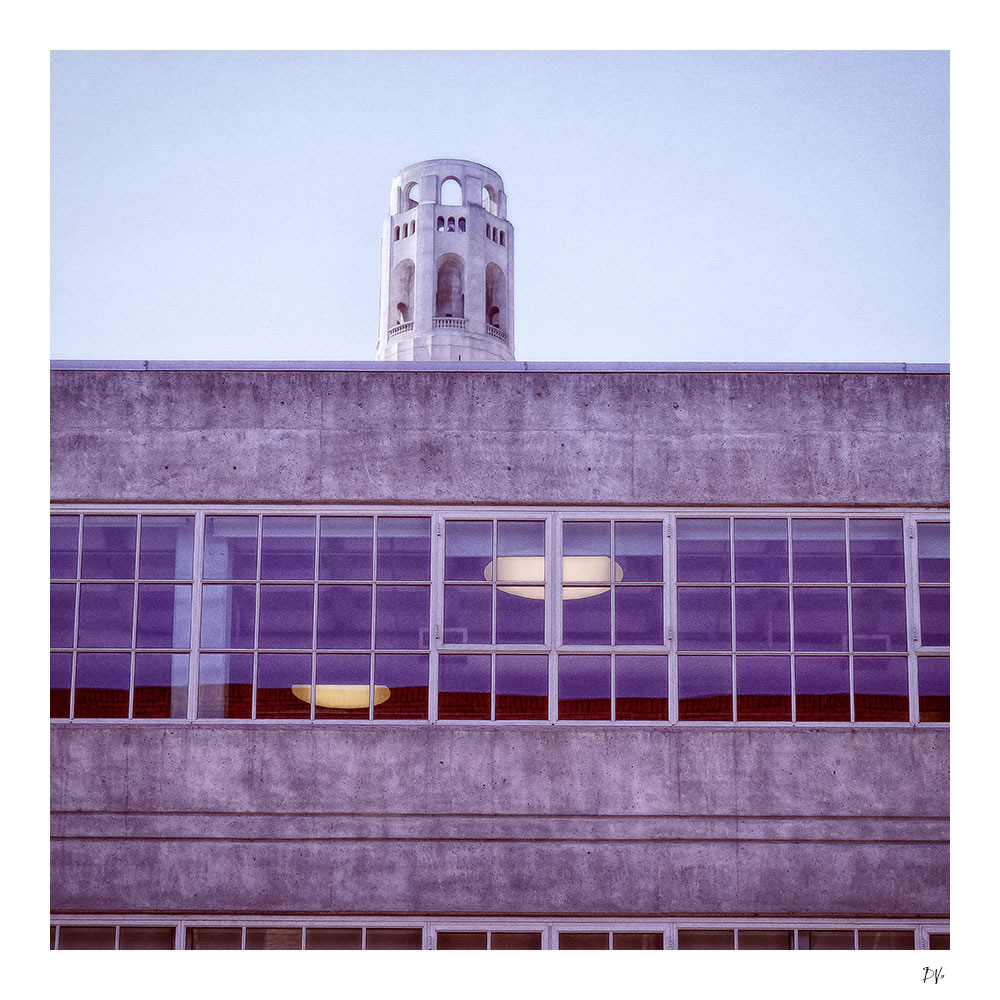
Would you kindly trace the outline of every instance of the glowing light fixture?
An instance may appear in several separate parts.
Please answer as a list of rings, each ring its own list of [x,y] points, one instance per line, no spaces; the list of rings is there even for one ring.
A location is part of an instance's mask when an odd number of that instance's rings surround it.
[[[496,577],[499,590],[512,595],[540,600],[544,599],[545,560],[543,556],[499,556],[496,561]],[[564,556],[562,564],[563,585],[570,585],[608,581],[607,585],[563,587],[563,599],[577,599],[599,595],[609,590],[612,570],[612,560],[606,556]],[[623,578],[623,570],[619,564],[614,563],[614,580],[619,583]],[[484,568],[484,576],[488,581],[493,579],[493,562]]]
[[[317,684],[316,689],[316,707],[335,709],[352,709],[367,708],[369,701],[369,684],[348,685]],[[304,702],[309,703],[311,696],[311,685],[307,684],[293,685],[291,689],[294,696]],[[374,689],[374,704],[379,705],[390,699],[391,691],[386,685],[376,685]]]

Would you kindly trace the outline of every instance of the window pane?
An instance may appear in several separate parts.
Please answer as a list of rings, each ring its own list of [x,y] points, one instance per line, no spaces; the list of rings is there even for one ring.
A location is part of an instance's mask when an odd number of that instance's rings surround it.
[[[612,936],[614,950],[663,950],[663,932],[614,932]]]
[[[194,518],[190,516],[175,517],[171,516],[152,516],[146,515],[141,518],[139,573],[141,579],[191,580],[193,567],[193,542]]]
[[[491,950],[541,950],[541,932],[499,932],[495,931],[491,935]]]
[[[737,721],[791,721],[791,682],[790,661],[789,657],[755,656],[736,656]]]
[[[914,933],[908,930],[858,930],[858,946],[860,950],[915,950]]]
[[[730,930],[701,930],[679,929],[678,934],[678,950],[734,950],[734,932]]]
[[[130,653],[81,653],[77,656],[74,713],[75,717],[102,718],[126,718],[128,714],[130,675]]]
[[[444,589],[444,642],[456,644],[490,644],[492,640],[492,589],[489,585],[475,586],[446,585]]]
[[[133,584],[83,584],[81,588],[79,618],[78,646],[93,648],[131,648],[132,641]]]
[[[69,710],[72,666],[72,653],[50,653],[50,718],[69,718]]]
[[[860,721],[907,721],[909,717],[907,667],[907,657],[854,657],[855,720]]]
[[[300,927],[248,927],[246,931],[245,950],[302,950],[302,931]]]
[[[748,930],[740,929],[738,933],[738,944],[740,950],[791,950],[793,943],[793,932],[789,930]]]
[[[428,659],[427,655],[401,654],[381,654],[376,656],[374,678],[376,694],[374,710],[374,717],[378,719],[426,719],[428,714]],[[385,700],[380,702],[379,686],[385,688]]]
[[[203,585],[201,645],[206,648],[252,648],[254,643],[255,585]]]
[[[712,519],[678,518],[676,522],[677,538],[677,582],[730,582],[730,529],[728,519]]]
[[[609,950],[609,936],[607,932],[559,932],[558,939],[559,950]]]
[[[904,577],[902,520],[873,519],[869,520],[851,518],[850,523],[851,580],[855,583],[903,582]]]
[[[172,926],[160,927],[147,927],[121,926],[119,932],[119,950],[173,950],[174,946],[175,931]]]
[[[378,519],[378,549],[377,554],[378,580],[418,580],[425,581],[430,579],[430,517],[383,517]]]
[[[563,581],[572,583],[593,582],[603,582],[612,580],[611,543],[611,522],[581,522],[565,521],[563,525]]]
[[[315,519],[311,517],[293,516],[263,516],[261,548],[261,580],[313,580],[315,573]]]
[[[544,535],[545,523],[541,521],[520,521],[500,520],[498,524],[498,557],[544,556]]]
[[[188,693],[188,654],[152,653],[136,653],[134,675],[133,718],[186,718]]]
[[[669,716],[667,656],[617,656],[615,660],[615,694],[616,700],[615,715],[617,720],[667,720]]]
[[[950,718],[950,659],[946,657],[920,657],[918,663],[919,717],[921,722],[948,722]]]
[[[199,660],[198,718],[251,718],[252,679],[253,675],[253,655],[248,653],[202,653]]]
[[[581,656],[560,656],[558,667],[558,719],[611,719],[611,656]]]
[[[736,518],[734,523],[736,581],[741,582],[788,582],[787,522],[777,518],[755,519]]]
[[[946,522],[919,522],[917,526],[918,544],[918,575],[920,583],[945,583],[950,581],[950,524]]]
[[[480,581],[492,579],[492,521],[472,521],[450,520],[446,522],[445,539],[445,580],[459,580]]]
[[[731,593],[729,588],[698,588],[684,587],[677,590],[678,621],[678,648],[684,650],[727,650],[731,648]]]
[[[50,577],[54,579],[76,579],[77,573],[78,517],[74,515],[51,515],[50,520]]]
[[[663,596],[661,587],[617,587],[615,591],[615,643],[621,645],[663,645]]]
[[[793,519],[791,523],[793,578],[795,582],[803,583],[818,582],[847,582],[847,569],[845,534],[845,525],[843,519]]]
[[[929,936],[929,950],[950,950],[950,933],[931,933]]]
[[[82,569],[82,577],[90,579],[133,579],[135,574],[136,534],[136,517],[98,516],[86,515],[84,519]]]
[[[59,950],[113,950],[115,946],[115,926],[69,926],[64,924],[60,926],[59,937]]]
[[[533,655],[497,654],[495,666],[495,719],[544,720],[548,718],[548,657],[543,655]]]
[[[422,946],[422,932],[420,928],[376,928],[368,927],[366,933],[366,950],[420,950]]]
[[[437,931],[437,950],[487,950],[487,932],[473,932]]]
[[[382,585],[376,588],[376,647],[382,649],[427,649],[429,644],[429,587],[389,586]]]
[[[852,606],[854,645],[856,651],[872,652],[889,651],[905,651],[907,647],[906,638],[906,623],[905,590],[901,588],[852,588]]]
[[[626,582],[659,582],[663,580],[663,551],[662,522],[615,522],[615,563],[622,568],[622,579]]]
[[[849,662],[847,657],[799,657],[795,658],[796,716],[797,721],[850,721],[850,689]]]
[[[309,585],[290,586],[286,585],[263,585],[260,589],[260,616],[258,628],[258,647],[273,649],[307,649],[312,647],[313,601],[313,587]]]
[[[594,588],[563,587],[563,643],[567,645],[611,645],[611,588],[594,595]]]
[[[373,572],[372,544],[373,532],[373,519],[369,517],[321,517],[320,522],[320,580],[371,580]]]
[[[496,644],[540,644],[544,642],[545,628],[544,616],[545,608],[544,600],[507,593],[499,587],[496,594]]]
[[[498,525],[496,580],[502,585],[506,582],[512,584],[535,584],[531,586],[501,586],[501,591],[513,596],[541,601],[544,597],[545,564],[544,551],[544,521],[500,521]]]
[[[306,950],[362,950],[362,928],[306,928]]]
[[[50,584],[50,648],[67,648],[73,646],[74,621],[76,590],[75,584]]]
[[[310,654],[259,653],[257,665],[257,690],[256,717],[260,719],[286,718],[310,718],[312,671],[312,659]]]
[[[919,587],[920,622],[921,646],[950,646],[950,587]]]
[[[786,650],[790,649],[788,590],[783,588],[737,588],[736,593],[736,649],[741,650]]]
[[[241,950],[242,931],[241,927],[188,927],[186,934],[186,950]]]
[[[317,647],[324,649],[370,649],[372,640],[371,629],[372,599],[371,585],[320,585],[318,597],[318,624]]]
[[[855,946],[853,930],[798,930],[798,950],[854,950]]]
[[[443,655],[439,657],[439,692],[438,715],[440,719],[489,719],[491,714],[490,702],[491,680],[491,657],[486,655]]]
[[[842,588],[795,587],[794,592],[794,615],[795,649],[801,651],[847,651],[848,644],[847,589]]]
[[[678,661],[678,685],[679,719],[703,721],[716,720],[732,721],[733,713],[732,691],[733,687],[732,662],[730,656],[679,656]]]
[[[369,718],[371,664],[369,654],[319,654],[317,658],[316,718]],[[377,698],[389,694],[385,689],[376,693]]]
[[[258,518],[250,516],[207,516],[205,520],[205,545],[203,579],[231,580],[247,580],[256,578],[257,555],[257,532]]]
[[[154,648],[171,649],[187,648],[189,644],[191,609],[191,585],[145,585],[139,586],[137,617],[137,631],[136,644],[138,648]]]

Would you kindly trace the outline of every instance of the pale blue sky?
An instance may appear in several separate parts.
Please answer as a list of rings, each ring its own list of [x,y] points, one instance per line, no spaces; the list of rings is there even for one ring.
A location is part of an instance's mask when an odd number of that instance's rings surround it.
[[[503,176],[516,235],[516,332],[519,361],[948,361],[948,55],[940,52],[681,53],[149,53],[54,53],[52,73],[52,355],[61,358],[260,359],[368,360],[373,356],[377,321],[379,241],[393,175],[416,160],[449,155],[487,163]]]

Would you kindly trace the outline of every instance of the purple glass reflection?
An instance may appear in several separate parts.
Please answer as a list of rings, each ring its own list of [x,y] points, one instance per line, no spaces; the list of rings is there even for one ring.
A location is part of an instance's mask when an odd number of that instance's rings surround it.
[[[352,718],[368,719],[370,696],[363,693],[362,689],[369,689],[371,680],[371,666],[369,654],[318,654],[317,659],[317,692],[315,718],[339,719]]]
[[[755,519],[737,518],[734,525],[736,582],[788,582],[787,522],[783,519],[771,518]]]
[[[860,721],[907,721],[909,717],[907,657],[855,657],[854,659],[854,688],[855,720]]]
[[[490,700],[491,684],[491,657],[487,654],[468,655],[443,655],[439,657],[439,688],[438,717],[442,719],[489,719],[491,714]]]
[[[847,588],[813,588],[795,587],[794,592],[794,615],[795,647],[796,651],[846,651],[848,647]]]
[[[791,669],[789,657],[762,656],[736,656],[737,721],[791,721]]]
[[[586,592],[583,588],[563,587],[563,645],[611,645],[611,588],[592,597],[573,598],[574,594]]]
[[[299,516],[263,516],[261,551],[261,580],[313,580],[315,573],[316,524],[314,518]]]
[[[308,719],[310,715],[312,672],[312,658],[310,654],[300,653],[258,653],[257,666],[256,719]]]
[[[788,589],[782,588],[751,588],[737,588],[735,597],[736,613],[736,650],[788,650],[790,641]]]
[[[950,659],[946,657],[921,657],[918,662],[919,717],[921,722],[950,722]]]
[[[412,580],[426,581],[430,579],[430,517],[380,517],[377,526],[377,580],[405,581]]]
[[[700,588],[684,587],[677,590],[678,617],[678,648],[684,650],[722,650],[731,648],[731,593],[729,588]]]
[[[795,710],[797,721],[850,721],[850,678],[848,656],[818,656],[802,657],[795,657],[795,689],[796,693]]]
[[[136,530],[136,517],[130,517],[86,515],[84,519],[83,538],[82,579],[133,579],[135,574]]]
[[[611,522],[587,522],[565,521],[563,525],[563,556],[603,556],[611,558]]]
[[[854,650],[863,652],[902,651],[906,650],[906,623],[905,590],[901,588],[854,588],[851,595],[854,642]]]
[[[845,525],[843,519],[791,519],[793,581],[800,583],[821,582],[847,582],[847,571]]]
[[[320,585],[318,599],[318,625],[317,646],[321,649],[370,649],[371,643],[372,589],[370,585],[340,585],[326,586]]]
[[[492,545],[492,521],[476,521],[448,520],[445,526],[445,580],[480,581],[492,578],[486,575],[487,569],[493,560]]]
[[[545,601],[513,595],[498,589],[496,596],[496,644],[540,644],[544,642],[544,619]]]
[[[444,642],[450,644],[490,644],[492,640],[492,589],[489,585],[473,586],[446,585],[444,589]]]
[[[614,530],[615,536],[615,561],[622,569],[624,582],[661,582],[663,578],[663,528],[660,520],[650,522],[616,522]]]
[[[427,649],[429,644],[429,587],[379,585],[376,589],[376,647],[380,649]]]
[[[194,518],[190,516],[157,516],[143,515],[140,526],[140,542],[139,575],[141,579],[191,580],[193,567],[193,540]]]
[[[731,570],[730,563],[730,528],[728,519],[678,518],[676,523],[677,533],[677,582],[729,582]]]
[[[258,518],[249,516],[207,516],[205,520],[205,529],[203,578],[217,580],[251,580],[256,578],[257,556],[257,538]]]
[[[497,654],[495,666],[495,719],[544,720],[548,718],[548,656],[542,655]]]
[[[258,647],[262,649],[308,649],[312,647],[313,619],[313,587],[309,585],[262,585],[260,589],[260,605],[258,631]]]
[[[130,675],[130,653],[81,653],[77,655],[74,716],[80,718],[126,718],[128,714]]]
[[[75,603],[76,588],[74,584],[50,584],[50,648],[71,648],[73,644]]]
[[[930,647],[945,647],[950,645],[950,587],[919,587],[919,594],[921,646]]]
[[[81,588],[79,617],[78,646],[93,648],[131,648],[132,641],[133,584],[82,584]]]
[[[134,673],[133,718],[185,718],[187,714],[188,684],[188,654],[154,653],[136,653]]]
[[[201,653],[199,666],[198,718],[250,718],[252,702],[253,654],[248,653]]]
[[[50,718],[69,718],[69,708],[72,666],[72,653],[50,653]]]
[[[579,655],[575,656],[560,656],[558,663],[558,719],[611,719],[611,655]]]
[[[73,515],[51,515],[50,520],[50,578],[55,579],[76,579],[77,573],[78,516]]]
[[[544,556],[544,533],[545,525],[543,521],[505,521],[498,521],[498,556]]]
[[[947,583],[950,579],[950,524],[946,522],[919,522],[917,526],[918,542],[918,574],[920,583]]]
[[[373,576],[373,519],[369,517],[322,517],[320,524],[320,545],[319,564],[320,580],[371,580]]]
[[[615,643],[619,645],[662,645],[664,640],[663,635],[663,602],[662,587],[628,587],[620,586],[615,589]]]
[[[203,585],[201,644],[204,648],[227,649],[252,648],[254,643],[255,585],[240,584],[236,585]]]
[[[733,669],[731,656],[679,656],[678,661],[678,685],[679,719],[703,721],[717,720],[733,721]]]
[[[668,668],[666,656],[617,656],[615,660],[615,716],[617,720],[667,720],[669,716],[668,687]]]
[[[136,648],[182,649],[188,647],[190,632],[191,600],[191,585],[140,585],[138,598]]]
[[[851,579],[853,583],[903,583],[904,577],[903,538],[902,521],[897,519],[861,519],[851,518],[850,523]]]
[[[426,654],[377,654],[375,661],[374,681],[377,695],[379,686],[388,688],[388,698],[380,704],[377,696],[373,714],[376,719],[426,719],[428,715],[428,658]]]

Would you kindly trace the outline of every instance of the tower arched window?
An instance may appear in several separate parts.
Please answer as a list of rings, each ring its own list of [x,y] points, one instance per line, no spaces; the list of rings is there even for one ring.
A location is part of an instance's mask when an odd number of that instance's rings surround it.
[[[402,235],[405,239],[408,235],[408,224],[404,224],[402,231]]]
[[[490,238],[491,227],[487,222],[486,229],[486,238]]]
[[[458,220],[458,230],[463,233],[466,232],[466,221],[464,217],[460,217]]]
[[[464,318],[464,261],[456,254],[446,254],[438,259],[435,306],[435,316]]]
[[[441,190],[440,205],[463,205],[461,185],[456,178],[451,177],[444,180],[441,186]]]
[[[499,236],[499,244],[504,247],[504,231],[500,229]]]
[[[496,243],[498,240],[498,232],[496,227],[492,227],[492,241]]]
[[[485,317],[487,324],[501,330],[505,329],[506,319],[505,313],[506,303],[506,281],[503,271],[497,264],[491,262],[487,264],[485,275],[486,295],[486,313]]]
[[[449,217],[447,224],[447,232],[455,232],[456,230],[454,217]]]
[[[445,227],[444,219],[441,215],[437,219],[437,232],[443,232]]]
[[[400,238],[400,227],[396,226],[394,232],[394,240],[399,240]]]

